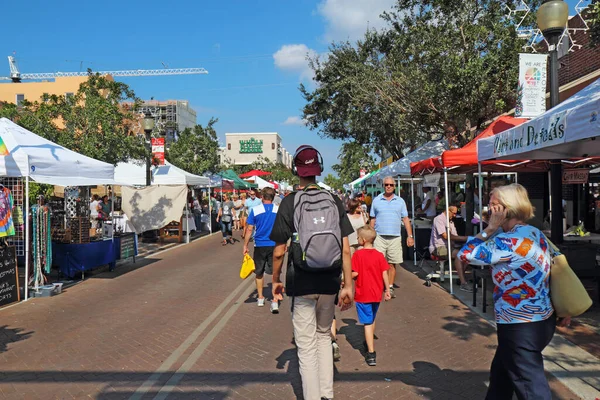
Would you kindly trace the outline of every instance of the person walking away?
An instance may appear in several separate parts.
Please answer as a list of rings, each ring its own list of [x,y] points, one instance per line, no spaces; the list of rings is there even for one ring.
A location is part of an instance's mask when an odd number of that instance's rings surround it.
[[[405,201],[394,193],[395,187],[395,180],[390,176],[384,178],[383,182],[384,186],[384,193],[376,197],[373,201],[370,215],[371,219],[370,224],[376,230],[377,236],[374,243],[375,248],[381,252],[385,257],[390,265],[389,274],[389,281],[391,297],[395,299],[394,286],[397,266],[403,262],[403,253],[401,231],[401,223],[404,224],[408,236],[407,241],[408,248],[414,246],[414,237]]]
[[[335,298],[339,291],[339,304],[343,311],[351,307],[353,296],[352,289],[350,247],[347,236],[354,232],[341,201],[331,194],[321,189],[316,183],[316,177],[323,172],[323,161],[319,152],[312,146],[303,145],[297,149],[293,158],[293,172],[300,177],[299,189],[284,198],[279,208],[270,239],[276,243],[273,256],[273,300],[282,300],[284,288],[280,278],[287,243],[291,238],[286,277],[286,292],[292,299],[292,321],[297,348],[304,400],[333,399],[333,377],[334,367],[330,331],[334,315]],[[340,290],[342,269],[344,273],[345,286]]]
[[[449,232],[451,242],[466,242],[468,238],[458,235],[453,219],[458,214],[458,207],[455,205],[451,205],[448,210],[448,216],[450,220],[450,225],[448,228],[447,221],[446,210],[434,218],[430,237],[429,250],[430,254],[434,255],[442,259],[448,259],[449,252],[447,247],[448,233]],[[451,256],[453,260],[453,265],[456,269],[461,283],[459,289],[468,292],[472,292],[472,288],[467,282],[465,276],[465,267],[458,255],[458,249],[451,250]]]
[[[262,191],[262,204],[251,209],[248,217],[244,242],[243,253],[244,255],[248,253],[248,244],[250,240],[252,231],[256,228],[255,243],[253,257],[255,265],[255,278],[258,296],[257,301],[259,307],[263,307],[265,303],[265,298],[263,294],[264,274],[272,275],[273,271],[273,251],[275,244],[270,238],[271,233],[278,209],[278,206],[271,204],[275,195],[273,188],[264,188]],[[279,313],[278,301],[272,300],[270,309],[273,314]]]
[[[232,237],[232,232],[233,210],[234,206],[232,201],[228,199],[228,195],[223,195],[221,205],[218,212],[217,221],[221,223],[221,229],[223,237],[222,245],[224,246],[229,243],[234,245],[234,241]]]
[[[281,204],[282,198],[279,193],[279,191],[275,191],[275,196],[273,200],[273,204],[279,206]]]
[[[424,195],[424,199],[422,204],[419,208],[425,215],[428,219],[429,218],[433,219],[436,215],[436,205],[433,193],[429,187],[424,187],[423,189]]]
[[[260,199],[256,196],[256,192],[253,188],[247,193],[249,194],[249,198],[247,198],[244,204],[245,205],[246,215],[249,215],[251,209],[256,206],[260,205],[262,203]],[[254,238],[254,231],[252,231],[251,234],[251,240],[255,239]]]
[[[387,301],[391,299],[391,294],[389,286],[388,271],[390,267],[383,255],[373,247],[373,243],[377,235],[375,230],[370,225],[366,225],[358,229],[357,235],[359,244],[362,248],[354,253],[352,260],[352,277],[355,282],[355,302],[359,322],[364,325],[366,363],[370,366],[376,366],[376,353],[374,347],[375,320],[382,297],[382,292],[384,292],[384,299]]]
[[[244,234],[246,223],[247,218],[247,214],[245,206],[246,198],[246,193],[241,193],[240,198],[241,204],[242,202],[242,206],[240,209],[240,220],[241,238],[244,239]]]
[[[234,207],[233,216],[234,230],[239,230],[241,229],[240,224],[240,218],[241,210],[243,206],[243,202],[240,200],[238,195],[234,195],[233,198]]]
[[[557,322],[550,296],[550,268],[552,261],[552,251],[542,231],[526,223],[534,216],[534,210],[525,188],[517,183],[495,189],[490,193],[489,215],[489,226],[465,244],[458,254],[463,262],[478,265],[491,265],[491,274],[495,287],[493,293],[498,345],[490,370],[490,382],[486,396],[487,400],[511,400],[515,392],[518,399],[530,399],[551,400],[552,396],[544,371],[542,352],[552,339]],[[558,326],[568,326],[571,318],[558,319]]]

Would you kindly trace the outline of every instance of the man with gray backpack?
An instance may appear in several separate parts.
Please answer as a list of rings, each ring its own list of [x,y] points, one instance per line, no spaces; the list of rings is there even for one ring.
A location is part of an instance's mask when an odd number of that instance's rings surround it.
[[[350,250],[348,235],[354,232],[340,199],[316,185],[316,176],[320,176],[323,170],[323,161],[319,152],[311,146],[303,145],[296,150],[292,163],[293,173],[301,178],[298,191],[286,196],[280,205],[270,237],[276,244],[273,253],[273,301],[283,300],[284,287],[280,277],[288,240],[292,239],[289,248],[285,291],[292,300],[292,320],[305,400],[333,399],[333,357],[330,332],[335,310],[335,298],[339,291],[339,305],[343,311],[351,307],[353,298]],[[342,270],[345,284],[340,292]]]

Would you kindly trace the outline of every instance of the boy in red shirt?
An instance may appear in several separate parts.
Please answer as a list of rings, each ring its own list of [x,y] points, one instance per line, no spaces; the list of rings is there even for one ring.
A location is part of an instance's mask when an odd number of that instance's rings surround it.
[[[375,318],[382,298],[382,294],[385,288],[385,293],[384,297],[386,301],[391,299],[388,276],[389,265],[382,253],[381,253],[373,247],[373,243],[377,235],[375,229],[368,225],[357,229],[358,244],[364,248],[355,252],[352,258],[352,277],[355,281],[355,301],[359,322],[364,325],[366,348],[367,353],[365,359],[369,366],[376,366],[376,354],[374,347]]]

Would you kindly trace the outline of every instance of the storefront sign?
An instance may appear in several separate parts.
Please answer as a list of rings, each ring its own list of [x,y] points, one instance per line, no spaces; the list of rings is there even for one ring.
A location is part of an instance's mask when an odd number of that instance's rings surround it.
[[[18,274],[15,246],[11,246],[9,247],[0,247],[0,307],[16,302],[20,301],[20,293],[18,281]]]
[[[527,152],[566,142],[566,112],[564,111],[532,122],[527,123],[500,133],[494,136],[493,153],[493,157],[498,157]],[[480,156],[489,154],[488,141],[483,141],[479,144],[478,151]]]
[[[263,140],[257,140],[253,138],[252,138],[248,140],[240,140],[240,153],[262,153],[263,151],[262,147],[263,145]]]
[[[543,54],[519,54],[519,82],[517,92],[517,102],[515,112],[515,117],[533,118],[545,112],[546,108],[547,55]]]
[[[569,170],[563,170],[562,183],[565,184],[583,184],[588,183],[589,177],[589,170],[585,169],[573,169]]]
[[[153,159],[157,161],[158,165],[164,165],[165,163],[165,138],[153,138],[151,139],[152,151]]]

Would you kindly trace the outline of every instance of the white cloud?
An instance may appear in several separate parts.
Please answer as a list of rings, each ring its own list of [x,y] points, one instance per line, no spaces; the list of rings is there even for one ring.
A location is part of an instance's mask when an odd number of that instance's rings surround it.
[[[306,126],[307,121],[297,116],[290,116],[282,123],[285,125],[289,125]]]
[[[304,44],[291,44],[289,45],[283,45],[278,51],[273,54],[273,58],[276,66],[277,67],[283,70],[299,73],[301,80],[311,80],[313,76],[313,72],[308,63],[307,57],[316,57],[317,52],[309,48]]]
[[[385,21],[379,17],[385,11],[390,11],[397,0],[322,0],[317,7],[317,12],[325,19],[326,25],[325,39],[328,43],[333,40],[344,40],[348,39],[352,41],[356,40],[362,37],[368,28],[380,29],[386,26]]]

